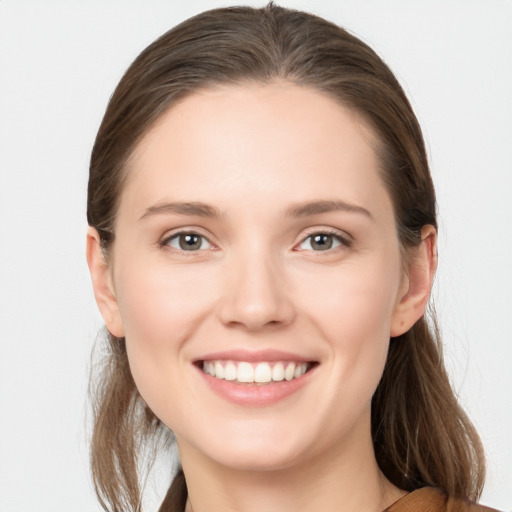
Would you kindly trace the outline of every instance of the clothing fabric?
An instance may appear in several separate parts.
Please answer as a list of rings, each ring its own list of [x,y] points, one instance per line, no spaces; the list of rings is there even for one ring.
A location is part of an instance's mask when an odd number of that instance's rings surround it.
[[[439,489],[430,487],[426,487],[412,492],[403,497],[385,510],[384,512],[499,512],[494,509],[462,500],[452,499],[447,499],[446,495]]]

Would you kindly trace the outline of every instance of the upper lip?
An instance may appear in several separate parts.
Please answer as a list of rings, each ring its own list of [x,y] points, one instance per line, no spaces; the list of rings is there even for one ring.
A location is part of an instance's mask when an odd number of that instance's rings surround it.
[[[216,360],[225,360],[253,362],[293,361],[296,362],[311,362],[312,359],[294,353],[278,350],[271,350],[249,351],[245,349],[234,349],[236,350],[231,350],[209,353],[196,359],[194,362]]]

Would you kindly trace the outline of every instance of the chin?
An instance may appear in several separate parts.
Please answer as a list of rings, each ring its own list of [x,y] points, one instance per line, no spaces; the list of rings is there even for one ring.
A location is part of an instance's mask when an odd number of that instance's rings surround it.
[[[290,430],[290,424],[285,428],[281,425],[267,423],[260,425],[256,422],[252,424],[240,421],[231,427],[226,424],[220,428],[201,433],[194,439],[189,435],[185,441],[177,435],[178,445],[183,456],[185,451],[193,450],[198,457],[208,459],[215,464],[235,470],[257,472],[264,472],[290,468],[311,456],[315,446],[315,436],[301,429]],[[219,434],[211,436],[213,432],[221,432]]]
[[[241,447],[231,446],[229,450],[224,450],[220,453],[211,454],[215,457],[215,461],[223,466],[239,471],[258,472],[266,472],[287,469],[299,463],[301,458],[294,449],[287,449],[283,450],[281,446],[268,444],[265,448],[256,449],[252,446],[245,446]]]

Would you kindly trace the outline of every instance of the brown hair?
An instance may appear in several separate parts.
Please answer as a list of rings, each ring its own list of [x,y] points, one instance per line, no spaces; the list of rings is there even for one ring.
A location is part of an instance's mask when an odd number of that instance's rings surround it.
[[[322,91],[363,115],[378,135],[382,176],[393,202],[398,235],[404,251],[419,244],[421,227],[427,224],[437,226],[435,195],[420,127],[405,94],[391,71],[372,49],[342,28],[315,16],[269,4],[265,9],[243,7],[216,9],[190,18],[162,36],[141,53],[123,76],[109,103],[92,151],[88,192],[87,215],[89,224],[97,229],[106,253],[115,238],[114,225],[127,162],[141,138],[170,106],[198,89],[216,85],[251,81],[265,83],[280,79]],[[423,317],[406,333],[392,340],[384,373],[372,401],[372,430],[377,461],[388,480],[405,491],[429,485],[440,487],[450,496],[477,499],[483,487],[484,473],[483,453],[479,438],[452,391],[443,362],[434,312],[430,311],[430,323]],[[99,499],[106,510],[140,511],[140,458],[143,445],[168,439],[171,435],[143,402],[130,373],[124,339],[108,335],[108,344],[102,372],[93,392],[95,421],[91,453],[94,483]],[[182,472],[178,473],[161,507],[160,512],[184,510],[186,487]]]

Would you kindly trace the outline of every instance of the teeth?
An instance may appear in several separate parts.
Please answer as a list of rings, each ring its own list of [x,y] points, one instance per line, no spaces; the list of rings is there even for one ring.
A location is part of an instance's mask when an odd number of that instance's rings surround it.
[[[231,362],[228,362],[225,367],[224,377],[225,379],[230,381],[238,379],[237,378],[237,369],[235,365]]]
[[[221,362],[216,362],[214,367],[215,369],[215,376],[216,376],[221,379],[225,378],[225,374],[223,366],[219,363]]]
[[[308,370],[308,363],[278,362],[274,363],[264,362],[257,363],[225,361],[203,361],[203,371],[208,374],[219,379],[224,379],[230,381],[236,381],[242,383],[257,383],[262,384],[272,382],[279,382],[285,380],[290,381],[303,375]]]
[[[301,376],[302,374],[302,365],[297,365],[294,372],[294,378],[297,378]]]
[[[284,374],[286,380],[289,381],[293,379],[294,377],[295,370],[295,366],[293,363],[289,363],[286,367]]]
[[[243,362],[239,363],[238,367],[237,380],[240,382],[249,383],[254,382],[254,370],[251,364]]]
[[[254,373],[254,381],[258,383],[266,383],[272,381],[272,369],[268,363],[261,363],[256,366]]]
[[[278,382],[284,380],[285,373],[284,372],[284,367],[283,363],[278,362],[272,369],[272,380]]]

